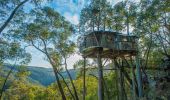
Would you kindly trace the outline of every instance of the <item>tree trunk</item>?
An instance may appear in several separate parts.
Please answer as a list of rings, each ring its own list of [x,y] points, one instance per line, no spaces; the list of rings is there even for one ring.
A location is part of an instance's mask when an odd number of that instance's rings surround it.
[[[49,61],[53,68],[53,69],[56,79],[59,89],[60,92],[62,96],[62,100],[66,100],[65,94],[61,84],[60,81],[58,74],[59,73],[58,70],[52,60],[49,54],[48,55],[47,47],[45,46],[47,46],[45,42],[42,38],[40,38],[42,41],[44,45],[44,49],[45,51],[42,50],[37,47],[33,44],[33,41],[32,44],[35,48],[39,50],[46,55]]]
[[[100,55],[102,51],[100,47],[97,52],[97,56],[98,70],[98,99],[100,100],[104,100],[104,94],[103,81],[103,72],[102,68],[103,70],[102,66],[101,55]]]
[[[64,78],[60,73],[58,73],[63,80],[63,81],[68,89],[69,92],[73,98],[75,100],[75,98],[72,92]]]
[[[86,92],[86,58],[84,56],[84,64],[83,68],[84,66],[83,75],[83,100],[85,100]]]
[[[73,82],[73,80],[67,68],[67,65],[66,58],[64,58],[65,62],[65,68],[67,73],[69,77],[74,91],[76,100],[79,100],[77,92],[75,86]]]
[[[153,41],[152,43],[153,34],[151,33],[150,39],[151,37],[151,43],[150,41],[149,45],[147,49],[146,59],[145,63],[144,68],[145,70],[148,64],[149,56],[151,49],[152,45]]]
[[[56,66],[53,65],[55,64],[53,64],[51,59],[46,50],[46,55],[50,62],[53,68],[53,69],[55,76],[59,89],[60,92],[62,96],[62,100],[66,100],[65,93],[64,92],[61,84],[60,81],[58,74],[59,73],[57,69],[56,70]]]
[[[129,18],[128,13],[126,17],[127,17],[127,23],[126,21],[127,27],[127,35],[130,35],[129,30]]]
[[[106,83],[104,79],[103,80],[103,85],[105,88],[106,93],[108,100],[110,100],[110,94]]]
[[[66,98],[61,84],[60,81],[58,74],[58,72],[55,67],[53,67],[54,71],[53,69],[55,76],[56,80],[58,85],[58,87],[62,96],[62,100],[66,100]]]
[[[6,77],[1,89],[0,94],[0,99],[2,99],[3,92],[5,88],[6,83],[9,77],[13,70],[13,68],[11,68]]]
[[[141,68],[140,64],[139,55],[138,53],[135,58],[136,62],[136,69],[137,77],[138,89],[138,93],[140,98],[143,97],[143,92],[142,85],[142,81],[141,76],[142,78],[141,73],[140,66]]]

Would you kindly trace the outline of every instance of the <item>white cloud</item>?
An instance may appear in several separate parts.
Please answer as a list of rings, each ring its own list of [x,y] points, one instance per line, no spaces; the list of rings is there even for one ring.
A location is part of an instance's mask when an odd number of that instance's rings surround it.
[[[79,18],[77,14],[71,15],[71,14],[67,12],[63,14],[65,15],[63,16],[67,19],[66,20],[70,21],[71,23],[77,25],[79,22]]]

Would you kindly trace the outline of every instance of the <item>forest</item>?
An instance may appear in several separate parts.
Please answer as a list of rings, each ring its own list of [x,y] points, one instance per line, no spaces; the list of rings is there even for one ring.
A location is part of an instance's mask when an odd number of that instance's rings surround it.
[[[78,23],[71,21],[71,17],[64,15],[62,11],[58,11],[57,9],[60,5],[62,0],[0,0],[0,100],[170,100],[170,0],[63,0],[73,9],[72,5],[77,5],[78,14]],[[34,61],[37,63],[48,62],[51,67],[49,68],[34,67],[29,65],[35,58],[35,56],[42,57],[43,61]],[[30,49],[35,49],[39,54],[39,55],[35,55],[36,53]],[[78,55],[81,56],[77,58],[73,55]],[[71,58],[72,62],[70,60],[71,55],[76,58]],[[74,63],[71,68],[70,62]],[[59,2],[57,6],[53,4]],[[67,7],[63,7],[63,9],[68,9]],[[81,3],[82,7],[79,6]]]

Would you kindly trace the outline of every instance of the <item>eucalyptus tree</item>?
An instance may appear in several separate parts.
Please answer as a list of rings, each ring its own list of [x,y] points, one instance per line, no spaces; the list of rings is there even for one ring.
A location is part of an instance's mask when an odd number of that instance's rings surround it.
[[[31,14],[34,19],[33,20],[33,21],[25,25],[25,28],[23,32],[21,37],[25,40],[24,41],[31,45],[38,50],[44,54],[51,65],[54,71],[58,86],[60,92],[62,96],[62,99],[65,100],[66,98],[64,91],[59,78],[59,74],[62,68],[62,63],[61,65],[63,55],[61,55],[61,51],[63,47],[66,51],[70,49],[71,48],[67,49],[67,46],[72,46],[72,44],[66,44],[68,43],[67,39],[70,37],[73,31],[73,27],[72,26],[69,22],[65,20],[63,16],[62,16],[57,12],[53,9],[49,7],[43,7],[45,8],[41,8],[32,10]],[[63,56],[66,57],[66,55]],[[64,42],[66,42],[67,40],[67,43]],[[65,47],[66,45],[66,50]],[[61,49],[60,51],[59,48]]]
[[[75,85],[74,85],[72,77],[68,69],[67,61],[67,57],[68,59],[72,53],[73,54],[75,52],[75,48],[76,46],[73,41],[72,41],[67,38],[68,39],[63,39],[66,37],[61,36],[64,34],[60,34],[60,38],[59,39],[61,40],[55,41],[56,46],[55,44],[55,49],[58,51],[62,58],[62,62],[68,75],[71,82],[72,87],[75,95],[76,100],[80,100],[79,99]],[[70,31],[65,31],[64,35],[65,34],[70,34],[68,32]]]

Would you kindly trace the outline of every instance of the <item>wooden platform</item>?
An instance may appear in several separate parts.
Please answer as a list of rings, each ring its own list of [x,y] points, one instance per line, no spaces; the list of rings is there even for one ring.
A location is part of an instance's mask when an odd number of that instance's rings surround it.
[[[97,54],[98,50],[101,50],[101,58],[108,58],[112,59],[116,57],[127,56],[135,56],[137,52],[135,51],[137,50],[115,50],[107,48],[97,47],[98,46],[94,46],[87,48],[82,51],[82,56],[88,58],[97,58]]]

